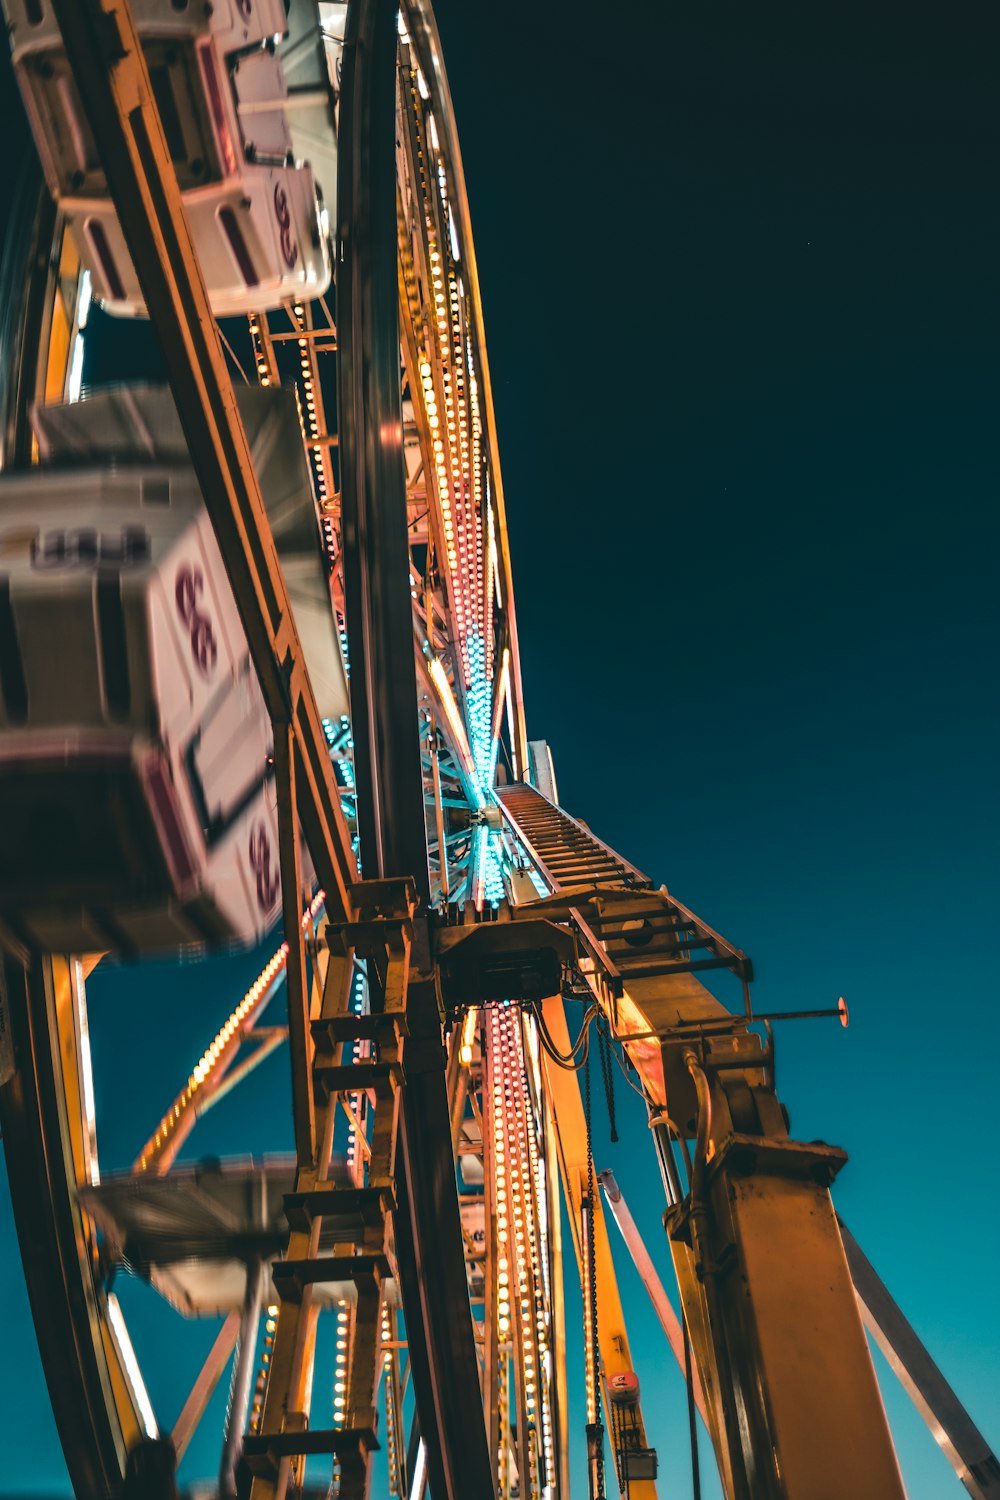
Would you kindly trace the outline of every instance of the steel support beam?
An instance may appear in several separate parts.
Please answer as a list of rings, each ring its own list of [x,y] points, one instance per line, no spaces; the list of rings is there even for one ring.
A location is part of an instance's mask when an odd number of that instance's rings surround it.
[[[340,350],[339,415],[344,567],[362,866],[367,879],[413,876],[422,908],[429,897],[414,659],[400,390],[395,172],[397,8],[392,0],[350,0],[343,57],[338,174],[337,326]],[[466,1277],[436,994],[426,953],[416,955],[408,1002],[409,1033],[403,1047],[406,1084],[402,1094],[398,1207],[394,1222],[414,1387],[433,1500],[463,1500],[492,1494],[491,1468],[485,1434]]]
[[[684,1332],[614,1176],[609,1169],[598,1174],[613,1216],[625,1242],[682,1374],[685,1368]],[[696,1406],[707,1428],[708,1423],[703,1394],[697,1370],[693,1371],[693,1393]]]
[[[402,443],[401,376],[398,305],[396,191],[396,88],[397,6],[393,0],[350,0],[343,57],[338,166],[337,298],[336,313],[340,356],[338,384],[344,589],[351,667],[350,681],[362,869],[366,879],[412,875],[423,904],[429,899],[412,630],[407,504]]]
[[[1000,1464],[990,1447],[847,1227],[839,1220],[840,1231],[865,1325],[948,1459],[961,1483],[975,1500],[1000,1500]]]
[[[547,1050],[542,1050],[541,1059],[546,1095],[551,1104],[560,1171],[573,1245],[582,1281],[585,1249],[581,1225],[581,1207],[587,1191],[587,1127],[578,1074],[555,1063]],[[601,1356],[601,1387],[607,1431],[613,1433],[612,1412],[607,1396],[607,1377],[634,1370],[605,1216],[596,1190],[592,1207],[597,1293],[598,1342]],[[563,1001],[558,995],[543,1001],[544,1022],[556,1048],[566,1056],[571,1046]],[[630,1500],[656,1500],[658,1490],[655,1480],[633,1480],[629,1488]],[[641,1446],[647,1446],[646,1428],[640,1405],[637,1410]],[[606,1469],[606,1484],[614,1467],[613,1462]]]
[[[234,1309],[228,1315],[217,1335],[201,1370],[175,1422],[170,1437],[179,1464],[209,1403],[224,1369],[229,1360],[239,1336],[242,1313]]]
[[[287,948],[286,975],[292,1108],[297,1160],[300,1167],[312,1167],[316,1153],[316,1126],[311,1071],[313,1049],[310,1033],[310,998],[302,920],[304,903],[301,873],[301,853],[298,818],[296,814],[298,773],[291,725],[274,724],[274,750],[284,927]]]
[[[261,1308],[267,1267],[258,1260],[252,1260],[246,1265],[246,1286],[231,1384],[219,1476],[219,1500],[237,1500],[237,1467],[241,1454],[249,1407]]]
[[[445,1057],[433,982],[410,984],[407,1012],[409,1033],[401,1047],[405,1074],[400,1125],[401,1160],[399,1210],[393,1219],[414,1390],[433,1500],[460,1500],[493,1495],[492,1469],[486,1437],[459,1213],[449,1111],[445,1085]]]

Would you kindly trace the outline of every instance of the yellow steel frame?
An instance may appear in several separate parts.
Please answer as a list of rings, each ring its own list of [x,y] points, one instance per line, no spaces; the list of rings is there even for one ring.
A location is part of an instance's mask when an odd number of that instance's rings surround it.
[[[560,1066],[543,1049],[542,1062],[546,1093],[552,1105],[560,1172],[581,1282],[585,1276],[584,1249],[581,1239],[581,1205],[588,1188],[586,1123],[577,1074]],[[606,1221],[599,1195],[595,1191],[593,1218],[597,1289],[598,1338],[602,1370],[602,1390],[607,1428],[613,1431],[607,1385],[609,1377],[634,1370]],[[570,1052],[570,1040],[562,998],[555,996],[543,1002],[543,1019],[556,1048],[565,1055]],[[633,1480],[629,1487],[630,1500],[656,1500],[658,1492],[655,1480]],[[640,1406],[638,1415],[640,1443],[647,1444],[646,1430]]]
[[[809,1146],[791,1141],[773,1086],[767,1055],[742,1016],[733,1016],[691,973],[632,980],[613,1005],[602,998],[667,1129],[696,1139],[689,1195],[669,1216],[670,1244],[726,1494],[732,1500],[903,1499],[903,1487],[828,1187],[847,1156],[836,1148]],[[629,1044],[630,1031],[643,1039]]]

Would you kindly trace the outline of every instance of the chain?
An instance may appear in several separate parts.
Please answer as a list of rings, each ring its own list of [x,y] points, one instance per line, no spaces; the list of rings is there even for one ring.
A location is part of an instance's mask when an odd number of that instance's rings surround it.
[[[628,1451],[634,1444],[633,1435],[637,1426],[634,1412],[630,1423],[623,1409],[612,1406],[612,1436],[614,1445],[619,1491],[624,1500],[629,1500],[630,1492],[630,1481],[628,1465]]]
[[[606,1019],[600,1016],[597,1022],[600,1063],[610,1126],[610,1139],[613,1144],[619,1141],[616,1124],[614,1084],[611,1056],[611,1043]]]

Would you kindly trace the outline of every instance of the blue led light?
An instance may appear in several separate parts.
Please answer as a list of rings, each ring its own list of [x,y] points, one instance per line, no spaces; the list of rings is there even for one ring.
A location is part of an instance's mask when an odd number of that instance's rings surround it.
[[[504,899],[506,893],[497,846],[499,836],[495,834],[491,837],[484,853],[483,875],[484,895],[485,900],[495,907]]]
[[[322,724],[328,745],[337,755],[333,762],[336,777],[340,787],[349,791],[356,791],[356,780],[351,755],[354,745],[349,716],[343,713],[335,723],[328,718],[322,718]]]
[[[492,786],[494,760],[491,735],[492,701],[491,685],[486,676],[486,654],[485,639],[474,631],[468,635],[466,643],[470,677],[470,683],[466,696],[468,713],[470,745],[478,778],[484,792]]]

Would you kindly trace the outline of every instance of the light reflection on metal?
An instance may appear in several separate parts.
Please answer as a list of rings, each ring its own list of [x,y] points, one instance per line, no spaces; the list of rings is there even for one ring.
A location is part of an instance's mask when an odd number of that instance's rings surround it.
[[[70,981],[78,1055],[78,1072],[80,1080],[84,1121],[84,1149],[85,1157],[83,1165],[84,1181],[95,1186],[100,1180],[96,1133],[96,1109],[83,964],[80,959],[71,959],[70,964]]]
[[[90,271],[84,270],[81,274],[76,317],[76,332],[74,337],[67,388],[67,399],[71,402],[79,401],[82,391],[82,378],[85,349],[85,334],[92,298],[92,289]]]
[[[479,1013],[477,1007],[471,1007],[465,1017],[462,1028],[460,1044],[459,1059],[461,1065],[465,1067],[471,1067],[473,1060],[473,1045],[477,1027]]]
[[[426,1449],[422,1438],[418,1444],[414,1467],[414,1472],[410,1495],[410,1500],[424,1500],[427,1476],[426,1465]]]
[[[486,800],[478,779],[475,762],[466,729],[445,670],[439,658],[431,655],[428,662],[428,670],[449,724],[463,766],[473,783],[473,790],[478,809],[484,807]]]
[[[135,1404],[141,1415],[147,1435],[152,1438],[159,1437],[159,1429],[148,1393],[145,1386],[117,1297],[112,1293],[107,1293],[108,1322]]]
[[[493,710],[492,715],[490,755],[486,784],[490,788],[494,786],[500,743],[501,723],[505,704],[509,703],[510,661],[509,647],[505,646],[503,651],[500,672],[494,686]]]

